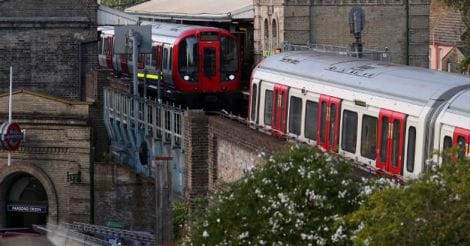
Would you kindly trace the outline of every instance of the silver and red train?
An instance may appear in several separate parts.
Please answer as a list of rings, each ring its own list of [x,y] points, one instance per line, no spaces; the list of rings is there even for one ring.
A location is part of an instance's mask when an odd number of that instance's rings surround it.
[[[240,48],[236,37],[225,30],[220,28],[183,25],[167,23],[151,23],[152,27],[152,54],[138,54],[138,78],[146,76],[148,81],[152,82],[159,78],[159,74],[163,74],[162,81],[165,90],[187,95],[214,94],[222,94],[239,91],[241,72]],[[99,27],[101,34],[99,45],[99,61],[100,67],[112,70],[115,74],[132,77],[132,55],[119,55],[114,53],[114,27]]]
[[[320,146],[324,149],[335,152],[367,168],[406,178],[416,177],[432,163],[442,163],[442,159],[436,153],[455,146],[460,147],[458,158],[469,156],[470,148],[470,78],[455,74],[438,72],[421,68],[411,67],[343,56],[336,56],[310,51],[280,53],[263,60],[253,72],[250,88],[249,121],[251,125],[304,142]]]

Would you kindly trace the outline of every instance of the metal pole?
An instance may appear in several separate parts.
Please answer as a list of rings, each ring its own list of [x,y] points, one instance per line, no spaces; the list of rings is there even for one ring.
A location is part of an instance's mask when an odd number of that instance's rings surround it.
[[[138,82],[137,71],[138,49],[138,39],[136,34],[131,30],[129,32],[129,36],[132,41],[133,45],[132,60],[133,58],[133,92],[134,96],[137,96],[138,94]]]
[[[160,104],[162,103],[161,96],[161,81],[163,73],[162,70],[160,70],[158,71],[159,75],[158,73],[157,87],[157,91],[158,103]]]
[[[10,66],[10,80],[9,97],[9,115],[8,122],[11,123],[12,119],[12,66]],[[8,152],[8,157],[7,166],[10,166],[11,164],[11,152]]]

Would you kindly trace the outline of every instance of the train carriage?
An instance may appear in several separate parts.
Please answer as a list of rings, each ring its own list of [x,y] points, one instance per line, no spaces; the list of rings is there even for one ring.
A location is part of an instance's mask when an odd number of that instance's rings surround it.
[[[241,72],[240,67],[241,63],[238,42],[234,36],[224,29],[211,27],[183,25],[167,23],[142,23],[142,25],[152,25],[152,54],[138,54],[138,77],[142,79],[145,75],[150,83],[154,82],[163,73],[163,85],[166,90],[186,95],[203,94],[221,94],[238,91],[240,83]],[[101,36],[99,46],[99,63],[102,68],[110,69],[116,74],[130,77],[133,71],[131,55],[118,55],[114,53],[114,27],[100,27]]]
[[[434,144],[434,135],[440,136],[439,132],[434,132],[436,119],[450,118],[442,112],[450,111],[445,107],[458,93],[470,87],[470,78],[453,74],[436,72],[430,70],[393,64],[309,51],[283,53],[263,60],[253,72],[250,91],[249,118],[250,123],[272,131],[276,135],[286,135],[308,143],[316,144],[327,150],[336,152],[355,161],[392,174],[407,177],[415,177],[424,170],[425,164],[435,149]],[[445,122],[451,126],[448,130],[465,135],[470,128],[470,119],[468,115],[461,118],[460,125],[456,126],[452,120]],[[464,94],[462,99],[454,99],[455,108],[462,107],[469,112],[468,94]]]

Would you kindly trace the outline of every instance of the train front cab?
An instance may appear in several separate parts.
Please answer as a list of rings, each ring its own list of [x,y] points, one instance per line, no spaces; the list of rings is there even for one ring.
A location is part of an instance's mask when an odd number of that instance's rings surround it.
[[[403,113],[367,105],[365,101],[341,99],[335,95],[327,95],[306,90],[269,82],[253,79],[251,85],[251,93],[249,107],[249,120],[251,124],[261,126],[277,135],[286,135],[311,144],[316,144],[329,151],[337,152],[348,159],[384,170],[388,173],[404,176],[410,176],[421,171],[421,165],[415,165],[416,160],[420,160],[421,149],[416,147],[424,144],[417,144],[418,139],[421,139],[422,133],[417,131],[419,122],[417,117],[407,115]]]
[[[210,29],[196,32],[192,31],[184,34],[175,44],[175,54],[173,78],[177,89],[181,91],[193,93],[216,93],[233,91],[238,90],[241,73],[240,72],[239,45],[234,36],[227,32],[217,31]]]

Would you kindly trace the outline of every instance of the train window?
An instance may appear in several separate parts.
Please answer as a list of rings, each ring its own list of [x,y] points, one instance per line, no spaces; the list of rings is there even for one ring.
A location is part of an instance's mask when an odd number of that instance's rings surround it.
[[[222,75],[221,79],[225,81],[230,81],[230,75],[234,75],[237,73],[238,67],[238,63],[237,44],[235,39],[227,37],[222,36],[220,39],[220,62]]]
[[[257,84],[253,84],[252,87],[251,107],[251,120],[255,122],[256,120],[256,114],[257,96]]]
[[[163,69],[168,69],[168,50],[169,49],[165,48],[163,50],[163,66],[162,64]]]
[[[413,172],[414,168],[415,158],[416,132],[416,128],[412,126],[410,126],[408,132],[407,154],[407,171],[409,172]]]
[[[332,104],[330,107],[330,120],[329,137],[329,145],[333,146],[336,144],[335,141],[335,130],[333,130],[337,128],[335,128],[336,122],[336,114],[337,106],[336,104]]]
[[[170,48],[169,55],[169,63],[168,65],[170,71],[172,69],[173,57],[173,48]]]
[[[180,43],[179,48],[178,66],[179,72],[181,77],[189,76],[188,81],[198,81],[198,64],[199,59],[198,54],[198,42],[197,37],[192,36],[185,39]]]
[[[449,136],[445,136],[444,138],[443,145],[443,149],[444,151],[450,149],[452,146],[452,138]]]
[[[388,143],[389,125],[389,119],[388,117],[384,117],[383,120],[381,132],[382,132],[381,140],[380,159],[381,162],[385,163],[387,158],[387,154],[388,146],[387,141]]]
[[[266,90],[265,94],[265,98],[264,117],[264,121],[265,125],[271,126],[272,124],[272,105],[273,91],[271,90]]]
[[[357,128],[358,114],[355,112],[347,110],[344,110],[343,115],[343,122],[341,146],[343,150],[345,150],[351,153],[356,153]]]
[[[306,106],[305,127],[305,137],[314,140],[316,140],[317,133],[318,117],[318,103],[316,102],[311,101],[307,101]]]
[[[375,159],[375,156],[377,144],[377,125],[378,119],[375,117],[364,115],[362,121],[361,147],[361,156],[371,159]]]
[[[394,120],[393,125],[392,144],[392,163],[391,163],[393,167],[397,167],[398,165],[399,159],[404,159],[399,157],[400,149],[399,151],[400,141],[400,134],[401,124],[399,120]]]
[[[301,124],[302,104],[302,99],[298,97],[292,96],[290,99],[289,120],[289,132],[298,135],[300,135],[301,128]]]
[[[203,52],[204,58],[203,57],[204,64],[204,74],[209,77],[217,75],[216,74],[216,49],[211,47],[206,47],[208,48],[204,48],[204,54]]]
[[[466,145],[466,141],[464,137],[462,136],[458,136],[457,139],[457,147],[459,148],[458,151],[458,159],[462,160],[465,156]]]
[[[152,67],[156,67],[156,47],[154,46],[152,46],[151,61],[151,65]]]
[[[320,143],[323,144],[325,140],[326,131],[326,127],[327,111],[327,104],[326,102],[322,102],[321,105],[322,111],[321,109],[321,114],[320,131]]]

